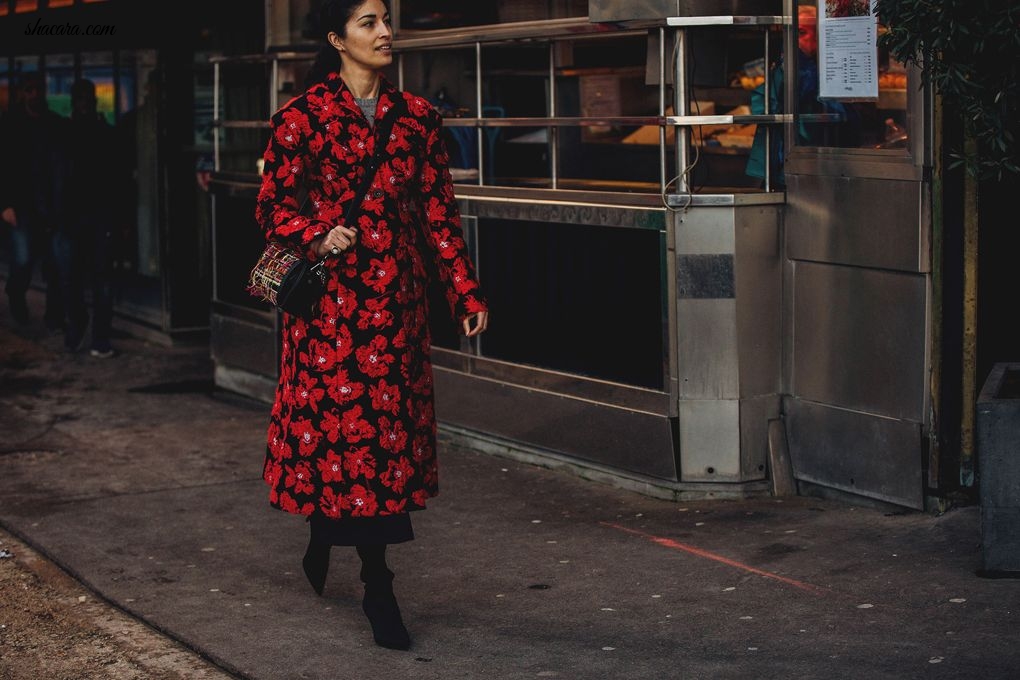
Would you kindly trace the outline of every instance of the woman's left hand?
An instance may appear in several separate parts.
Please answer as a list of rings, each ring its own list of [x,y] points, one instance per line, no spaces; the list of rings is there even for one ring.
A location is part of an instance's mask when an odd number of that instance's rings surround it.
[[[486,330],[488,322],[488,311],[482,311],[470,315],[463,320],[463,327],[466,337],[472,337],[478,335]]]

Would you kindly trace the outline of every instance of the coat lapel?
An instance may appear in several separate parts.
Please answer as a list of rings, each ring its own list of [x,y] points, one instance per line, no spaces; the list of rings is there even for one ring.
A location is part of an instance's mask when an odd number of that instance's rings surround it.
[[[391,123],[400,113],[400,107],[405,108],[403,98],[399,90],[384,76],[380,75],[380,84],[379,97],[372,128],[373,134],[369,136],[374,140],[380,129],[389,129]],[[364,119],[364,113],[358,104],[353,94],[339,74],[331,74],[326,84],[338,106],[338,119],[352,117],[359,121]],[[366,148],[366,153],[373,153],[374,143],[370,148]]]

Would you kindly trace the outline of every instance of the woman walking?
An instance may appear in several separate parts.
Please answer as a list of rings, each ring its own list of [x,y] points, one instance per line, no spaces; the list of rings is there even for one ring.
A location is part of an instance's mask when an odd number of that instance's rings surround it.
[[[312,260],[325,260],[329,284],[312,321],[284,314],[280,378],[270,419],[264,474],[271,506],[308,518],[311,536],[302,562],[306,576],[317,594],[323,594],[332,546],[354,546],[361,560],[360,575],[364,585],[363,607],[378,645],[407,650],[411,643],[392,588],[393,574],[386,561],[386,546],[414,539],[410,512],[423,509],[438,489],[427,289],[429,271],[437,272],[452,314],[469,338],[487,329],[488,311],[460,227],[439,116],[423,98],[397,90],[379,71],[392,62],[390,14],[383,0],[324,0],[319,11],[319,32],[326,40],[310,75],[311,87],[274,113],[255,216],[268,238],[295,244]],[[373,157],[379,164],[365,196],[347,225],[343,218]],[[303,211],[300,195],[307,195],[307,207]]]

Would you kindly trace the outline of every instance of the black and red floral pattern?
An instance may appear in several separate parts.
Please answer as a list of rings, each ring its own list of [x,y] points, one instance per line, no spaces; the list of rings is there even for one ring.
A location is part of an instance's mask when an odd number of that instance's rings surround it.
[[[301,516],[319,513],[330,518],[387,515],[423,508],[438,491],[435,422],[424,258],[433,258],[455,320],[488,309],[464,242],[438,113],[422,98],[396,90],[384,77],[372,127],[338,75],[288,102],[271,118],[272,135],[265,152],[263,177],[255,214],[267,238],[290,242],[311,253],[309,244],[341,221],[372,155],[382,143],[381,165],[360,209],[357,246],[325,264],[331,276],[316,319],[310,322],[284,314],[280,378],[270,419],[264,473],[272,506]],[[299,215],[301,191],[306,191],[310,207]],[[379,128],[390,128],[388,140],[376,137]]]

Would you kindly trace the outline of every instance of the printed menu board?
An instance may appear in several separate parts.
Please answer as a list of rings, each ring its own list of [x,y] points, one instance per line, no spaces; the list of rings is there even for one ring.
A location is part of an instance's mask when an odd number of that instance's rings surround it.
[[[860,100],[874,100],[878,98],[877,20],[873,10],[873,0],[818,0],[819,99]]]

